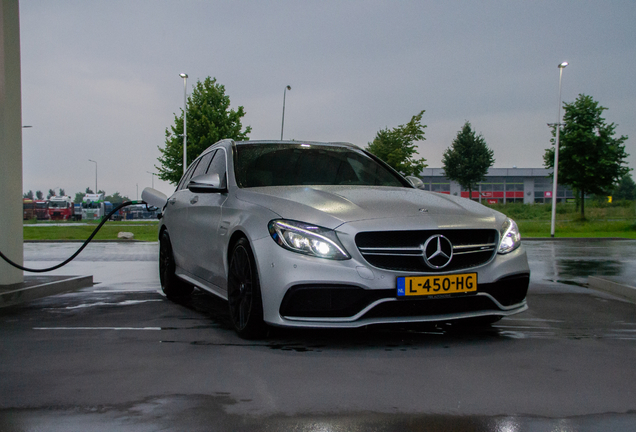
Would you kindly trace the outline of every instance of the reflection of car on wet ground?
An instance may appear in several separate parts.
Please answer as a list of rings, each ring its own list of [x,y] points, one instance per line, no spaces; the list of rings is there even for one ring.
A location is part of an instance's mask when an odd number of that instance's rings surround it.
[[[529,266],[515,223],[504,215],[466,199],[419,190],[377,158],[355,146],[341,143],[235,141],[225,140],[210,147],[191,164],[170,198],[148,187],[141,197],[150,204],[164,209],[160,230],[160,277],[164,292],[173,299],[190,294],[195,286],[227,299],[233,324],[241,337],[261,336],[267,325],[298,327],[359,327],[372,324],[447,321],[467,319],[489,322],[527,309],[525,299],[529,281]]]

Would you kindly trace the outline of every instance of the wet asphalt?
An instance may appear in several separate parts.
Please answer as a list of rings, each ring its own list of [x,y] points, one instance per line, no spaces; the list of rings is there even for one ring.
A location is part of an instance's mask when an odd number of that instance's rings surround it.
[[[279,431],[627,431],[636,429],[636,305],[586,287],[588,275],[603,276],[627,283],[636,280],[636,242],[599,240],[525,241],[532,273],[527,312],[500,321],[488,329],[457,329],[451,325],[375,328],[352,331],[273,330],[263,341],[243,341],[231,331],[225,303],[200,291],[183,304],[172,303],[160,294],[154,243],[93,243],[73,262],[51,274],[93,274],[97,285],[79,292],[55,296],[0,310],[0,431],[225,431],[230,430]],[[69,256],[78,244],[25,244],[26,265],[44,268]]]

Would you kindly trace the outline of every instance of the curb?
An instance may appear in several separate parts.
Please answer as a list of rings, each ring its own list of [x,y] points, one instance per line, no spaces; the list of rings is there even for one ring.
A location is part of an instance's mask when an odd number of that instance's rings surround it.
[[[24,282],[4,287],[0,292],[0,308],[14,305],[49,296],[74,291],[93,286],[93,275],[89,276],[24,276]]]
[[[635,239],[619,237],[553,237],[524,237],[522,236],[521,240],[524,241],[609,241],[630,241],[628,240],[634,241]]]
[[[49,239],[43,239],[41,240],[23,240],[23,243],[83,243],[87,240],[79,240],[59,239],[55,240]],[[150,241],[135,239],[93,239],[90,243],[103,243],[107,242],[122,243],[147,242]]]
[[[588,276],[588,286],[591,288],[609,293],[627,300],[636,304],[636,287],[631,286],[604,278],[593,276]]]

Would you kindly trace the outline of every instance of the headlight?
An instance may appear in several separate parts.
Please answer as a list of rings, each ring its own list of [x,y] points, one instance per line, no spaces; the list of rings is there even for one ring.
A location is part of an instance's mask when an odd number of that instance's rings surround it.
[[[324,258],[339,260],[351,259],[349,255],[337,238],[335,231],[325,228],[301,222],[285,220],[274,220],[269,223],[269,232],[273,239],[283,248],[299,253]]]
[[[521,237],[516,223],[511,219],[507,218],[503,224],[500,230],[501,235],[501,239],[498,250],[498,253],[503,254],[508,253],[513,251],[520,246],[521,242]]]

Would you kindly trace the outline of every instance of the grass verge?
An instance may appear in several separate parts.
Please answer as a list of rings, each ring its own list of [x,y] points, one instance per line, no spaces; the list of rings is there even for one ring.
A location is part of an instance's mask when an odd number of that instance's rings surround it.
[[[623,202],[612,204],[588,204],[586,208],[586,220],[580,220],[580,214],[572,203],[558,204],[556,211],[557,220],[555,232],[555,237],[603,237],[636,239],[636,202]],[[507,215],[516,221],[523,237],[550,237],[551,205],[528,205],[513,203],[492,205],[490,207]],[[84,226],[67,226],[63,223],[58,226],[47,226],[46,222],[27,221],[24,226],[24,240],[86,240],[98,224],[94,222]],[[158,221],[152,220],[143,222],[117,221],[108,221],[94,238],[100,240],[116,240],[119,232],[133,232],[135,240],[150,241],[157,241],[157,229]]]
[[[577,222],[558,222],[555,227],[555,237],[583,237],[596,238],[600,237],[611,238],[619,238],[636,239],[636,224],[632,221],[588,221],[583,223]],[[550,237],[551,221],[517,221],[522,238],[537,237]]]
[[[585,212],[585,219],[581,220],[580,214],[573,203],[558,204],[556,210],[556,216],[555,237],[604,237],[636,239],[636,205],[632,202],[622,202],[613,204],[588,203]],[[514,203],[506,205],[501,204],[489,206],[507,215],[516,221],[523,237],[550,237],[551,221],[551,205],[527,205]]]
[[[61,240],[86,240],[98,225],[98,223],[88,225],[76,226],[66,226],[62,224],[59,226],[46,226],[42,224],[35,225],[31,224],[24,225],[23,234],[25,240],[46,240],[50,241]],[[108,221],[95,236],[94,240],[116,240],[119,232],[130,232],[134,234],[134,239],[144,241],[157,241],[158,221],[153,221],[149,223],[133,223]]]

